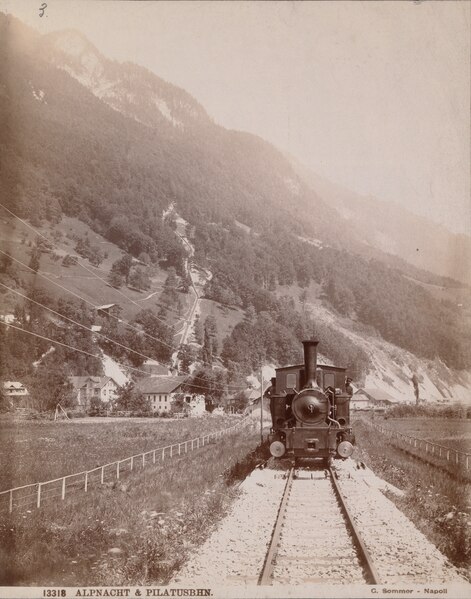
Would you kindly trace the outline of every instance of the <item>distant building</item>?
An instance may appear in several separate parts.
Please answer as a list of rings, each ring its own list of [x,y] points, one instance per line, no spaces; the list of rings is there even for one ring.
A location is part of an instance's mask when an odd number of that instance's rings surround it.
[[[7,324],[11,324],[16,321],[16,318],[14,314],[3,314],[5,315],[0,315],[0,320],[6,323]]]
[[[7,397],[10,398],[24,397],[30,395],[27,389],[21,382],[13,381],[4,381],[3,386],[4,392]]]
[[[352,396],[350,405],[352,409],[371,409],[388,407],[399,402],[398,400],[388,393],[388,392],[378,388],[360,388]]]
[[[189,416],[194,417],[203,415],[206,411],[206,400],[204,395],[196,394],[185,394],[184,400],[189,408]]]
[[[88,408],[92,399],[96,398],[105,403],[116,400],[118,385],[113,378],[104,376],[70,376],[69,379],[73,386],[76,396],[78,405],[85,408]]]
[[[30,412],[33,405],[32,397],[30,395],[26,387],[21,382],[15,381],[5,381],[3,384],[3,391],[6,399],[10,405],[10,407],[15,409],[17,413],[26,411]]]
[[[112,316],[118,316],[119,312],[120,312],[120,308],[117,304],[113,303],[109,303],[111,304],[107,304],[95,307],[99,316],[105,316],[103,317]]]
[[[166,379],[156,376],[150,376],[138,382],[137,387],[148,401],[152,412],[160,414],[170,411],[176,395],[182,391],[182,386],[187,379],[187,376],[171,377]]]

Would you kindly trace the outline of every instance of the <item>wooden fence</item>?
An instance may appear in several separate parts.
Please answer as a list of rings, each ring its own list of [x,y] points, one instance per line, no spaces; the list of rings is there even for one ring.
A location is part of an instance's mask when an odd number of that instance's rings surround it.
[[[364,423],[373,428],[389,439],[392,443],[397,445],[402,448],[406,449],[411,453],[420,457],[431,463],[441,463],[445,465],[453,466],[455,470],[461,470],[464,474],[469,474],[471,454],[425,440],[417,438],[383,426],[375,422],[363,419]]]
[[[13,509],[34,507],[39,508],[47,500],[55,498],[63,500],[72,493],[78,491],[87,492],[91,486],[116,484],[122,476],[136,470],[143,470],[146,466],[155,465],[158,461],[162,463],[171,458],[184,455],[191,451],[201,448],[210,443],[214,443],[227,434],[234,432],[247,424],[252,422],[250,418],[245,418],[233,426],[193,439],[158,448],[123,459],[99,466],[93,469],[42,482],[34,483],[17,487],[0,492],[0,513],[7,512],[11,513]]]

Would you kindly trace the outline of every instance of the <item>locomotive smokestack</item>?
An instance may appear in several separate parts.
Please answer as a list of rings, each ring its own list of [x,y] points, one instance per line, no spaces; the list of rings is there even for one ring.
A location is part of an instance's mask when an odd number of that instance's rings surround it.
[[[312,387],[317,387],[316,377],[317,361],[317,346],[319,342],[311,340],[313,341],[303,341],[304,351],[305,373],[305,388]]]

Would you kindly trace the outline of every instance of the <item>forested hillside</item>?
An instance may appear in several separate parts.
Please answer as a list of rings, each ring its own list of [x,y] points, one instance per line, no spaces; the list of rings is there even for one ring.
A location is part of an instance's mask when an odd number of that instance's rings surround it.
[[[425,358],[439,357],[452,368],[471,367],[471,331],[462,324],[460,309],[453,304],[439,301],[381,258],[381,254],[352,253],[359,240],[349,238],[349,225],[302,181],[282,154],[262,139],[214,125],[199,104],[186,93],[137,66],[110,63],[73,31],[44,39],[12,18],[0,14],[0,54],[2,61],[0,88],[0,120],[1,198],[9,209],[32,224],[57,223],[65,215],[77,217],[133,258],[184,274],[185,248],[175,234],[172,219],[161,216],[172,202],[189,224],[187,234],[195,247],[194,262],[209,269],[213,276],[206,289],[206,296],[223,304],[243,307],[247,318],[236,326],[220,350],[225,365],[252,369],[262,358],[284,364],[299,356],[299,340],[313,334],[322,339],[324,355],[359,372],[368,365],[368,357],[350,344],[335,328],[308,318],[298,304],[275,298],[276,287],[296,283],[305,288],[313,280],[322,287],[322,301],[340,314],[368,327],[386,340]],[[100,78],[114,82],[114,93],[100,97],[97,91]],[[94,55],[93,72],[87,72],[86,61],[79,61],[81,51]],[[15,283],[11,265],[3,265],[3,275]],[[71,62],[68,44],[74,42],[75,62]],[[132,89],[148,90],[133,101]],[[89,259],[92,253],[81,245],[82,255]],[[24,289],[21,279],[14,284]],[[159,118],[151,117],[157,109]],[[32,51],[47,48],[45,53]]]

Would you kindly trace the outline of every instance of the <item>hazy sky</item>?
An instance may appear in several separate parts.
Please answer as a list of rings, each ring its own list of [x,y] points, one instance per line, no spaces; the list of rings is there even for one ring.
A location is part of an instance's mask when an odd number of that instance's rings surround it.
[[[320,175],[356,191],[400,203],[457,231],[471,233],[470,166],[470,2],[162,2],[66,1],[48,0],[44,17],[39,18],[40,1],[0,0],[0,7],[43,32],[73,27],[83,32],[105,56],[144,65],[163,78],[188,90],[206,109],[210,116],[225,127],[253,132],[291,154]]]

